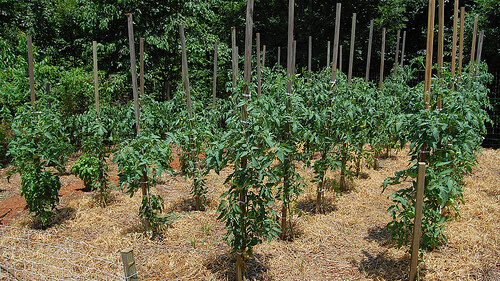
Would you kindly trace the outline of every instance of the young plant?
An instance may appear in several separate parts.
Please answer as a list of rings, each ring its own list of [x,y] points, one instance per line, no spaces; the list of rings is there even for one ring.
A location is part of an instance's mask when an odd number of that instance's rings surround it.
[[[21,195],[25,197],[29,211],[37,217],[41,219],[43,225],[47,225],[50,219],[53,215],[59,200],[59,192],[61,185],[59,178],[52,168],[60,171],[64,170],[64,165],[68,156],[73,150],[67,134],[63,130],[64,126],[61,120],[61,113],[48,107],[42,101],[37,104],[38,111],[34,112],[30,106],[26,106],[19,110],[12,124],[13,138],[9,145],[9,149],[8,153],[12,158],[12,164],[13,168],[9,171],[9,176],[16,172],[21,175]]]

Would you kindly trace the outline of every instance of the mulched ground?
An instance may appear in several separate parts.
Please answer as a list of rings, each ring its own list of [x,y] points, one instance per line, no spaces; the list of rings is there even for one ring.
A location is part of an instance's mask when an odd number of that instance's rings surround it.
[[[61,190],[60,212],[51,227],[45,230],[36,230],[42,235],[55,235],[67,237],[74,241],[84,242],[119,257],[119,252],[128,248],[134,249],[140,280],[233,280],[235,260],[223,239],[226,232],[223,223],[216,220],[219,197],[227,188],[223,183],[230,171],[229,167],[218,174],[210,173],[206,180],[209,191],[207,195],[208,205],[205,211],[193,211],[193,203],[189,193],[191,184],[180,175],[164,176],[161,182],[152,188],[152,193],[161,195],[165,200],[166,209],[180,216],[171,226],[152,238],[142,233],[138,216],[140,194],[131,198],[117,189],[112,190],[110,204],[105,208],[98,207],[94,199],[95,194],[82,192],[83,183],[71,174],[61,175],[63,186]],[[389,240],[390,234],[385,226],[391,220],[387,209],[391,203],[387,196],[395,191],[398,187],[389,187],[383,194],[380,186],[384,179],[405,168],[408,162],[405,150],[381,161],[381,170],[363,168],[364,176],[349,183],[349,190],[337,196],[331,189],[326,194],[327,212],[323,214],[314,214],[315,185],[311,183],[312,170],[297,164],[308,185],[297,203],[297,209],[302,211],[304,215],[294,219],[294,238],[289,241],[272,240],[255,247],[254,256],[247,264],[247,276],[249,280],[408,280],[409,258],[406,248],[397,250]],[[500,280],[500,186],[497,181],[500,176],[500,151],[483,149],[473,173],[465,177],[465,204],[461,206],[461,217],[446,224],[447,243],[432,251],[424,253],[420,274],[421,280]],[[27,229],[36,229],[37,223],[27,212],[23,199],[19,197],[19,176],[15,175],[7,182],[5,168],[0,173],[0,216],[5,214],[0,223]],[[338,173],[329,173],[328,177],[332,182],[338,179]],[[116,170],[111,172],[111,180],[117,184]]]

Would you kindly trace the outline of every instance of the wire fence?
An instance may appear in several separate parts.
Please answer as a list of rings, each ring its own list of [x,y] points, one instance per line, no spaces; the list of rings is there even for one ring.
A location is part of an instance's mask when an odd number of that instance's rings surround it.
[[[68,238],[39,231],[0,225],[0,280],[63,280],[124,280],[123,267],[119,259],[119,253],[110,253],[85,243],[73,241]]]

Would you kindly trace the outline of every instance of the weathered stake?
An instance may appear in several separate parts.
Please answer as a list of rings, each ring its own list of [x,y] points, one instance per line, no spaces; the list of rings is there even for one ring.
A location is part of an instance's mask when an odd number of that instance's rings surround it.
[[[461,7],[460,16],[460,30],[459,49],[459,65],[458,69],[459,73],[458,82],[460,82],[462,78],[463,55],[464,41],[465,20],[465,8],[463,7]]]
[[[312,36],[309,36],[308,39],[309,40],[308,43],[308,70],[309,72],[313,69],[311,69],[312,65]]]
[[[30,87],[31,105],[33,109],[33,111],[36,111],[35,101],[35,97],[34,78],[34,68],[33,55],[32,40],[32,36],[28,34],[27,38],[28,58],[29,73]]]
[[[404,31],[403,34],[402,50],[401,55],[401,60],[400,67],[403,68],[404,62],[405,49],[406,39],[406,31]]]
[[[329,41],[327,41],[327,65],[326,63],[327,67],[330,67],[330,46],[331,42]]]
[[[430,104],[430,91],[431,87],[432,67],[433,45],[434,26],[435,12],[435,0],[429,0],[428,23],[427,35],[426,58],[425,78],[424,91],[425,91],[424,96],[425,108],[429,110]],[[420,161],[425,162],[422,158]],[[420,154],[423,155],[425,158],[425,154]]]
[[[397,33],[397,40],[396,45],[395,58],[394,69],[394,73],[395,77],[397,75],[398,61],[399,53],[400,37],[400,30],[398,30]]]
[[[98,87],[99,89],[98,72],[98,68],[97,49],[97,42],[93,40],[93,60],[94,80],[94,88],[95,100],[95,104],[97,115],[100,119],[100,109],[99,98],[99,94]]]
[[[369,81],[369,77],[371,64],[371,56],[372,48],[373,34],[373,30],[374,20],[371,20],[370,23],[369,34],[369,38],[367,56],[367,60],[366,69],[365,82],[367,82]]]
[[[281,47],[278,47],[278,52],[277,61],[277,65],[280,66],[281,56]]]
[[[263,45],[263,49],[262,60],[262,67],[265,67],[266,51],[266,45]]]
[[[348,85],[350,85],[352,81],[352,73],[354,56],[355,40],[356,20],[356,13],[353,13],[352,22],[351,36],[350,49],[349,63],[348,74]]]
[[[410,281],[415,281],[417,276],[418,268],[418,261],[419,251],[421,232],[422,214],[423,204],[423,197],[425,186],[425,176],[426,162],[419,162],[418,165],[417,191],[416,198],[415,214],[414,225],[413,239],[412,248],[410,270]]]
[[[138,275],[136,267],[136,265],[132,249],[126,249],[121,252],[121,256],[122,262],[124,266],[124,270],[125,280],[138,281]]]
[[[458,0],[454,0],[454,10],[453,31],[452,48],[451,69],[451,73],[453,78],[455,78],[456,72],[456,65],[457,45],[457,41],[458,21],[458,12],[459,4]],[[455,88],[455,79],[453,79],[452,90],[456,89]]]
[[[216,105],[216,101],[217,83],[217,75],[218,57],[218,47],[217,42],[215,42],[214,49],[214,63],[213,84],[212,101],[212,105],[214,109]]]
[[[261,72],[261,62],[260,43],[260,33],[256,33],[256,45],[257,51],[256,49],[257,63],[257,92],[259,98],[261,95]]]
[[[384,64],[385,60],[384,58],[385,54],[385,50],[386,32],[386,28],[383,28],[382,31],[382,37],[381,56],[380,69],[379,84],[379,88],[382,89],[384,78]]]
[[[129,42],[130,56],[131,66],[132,82],[132,86],[134,102],[135,113],[136,123],[136,132],[138,136],[140,132],[140,118],[138,98],[138,92],[137,77],[136,68],[135,47],[134,43],[133,24],[133,18],[131,13],[126,14],[128,22],[128,32]]]
[[[438,22],[438,52],[437,56],[438,66],[438,71],[437,75],[441,78],[443,73],[444,55],[444,0],[440,0],[439,3],[439,8],[438,13],[439,11]],[[442,107],[442,95],[438,92],[437,99],[437,109],[441,109]]]
[[[236,44],[236,28],[232,26],[231,30],[232,50],[232,76],[233,88],[236,88],[237,79],[238,67],[238,50]]]
[[[144,81],[145,83],[144,76],[144,38],[141,37],[140,40],[140,94],[143,98],[145,94]]]

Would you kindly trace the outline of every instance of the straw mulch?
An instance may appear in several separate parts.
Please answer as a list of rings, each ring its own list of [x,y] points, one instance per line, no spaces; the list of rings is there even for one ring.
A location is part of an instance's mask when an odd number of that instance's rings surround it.
[[[297,164],[308,185],[297,203],[297,208],[303,212],[303,216],[294,218],[294,237],[288,241],[275,240],[269,243],[265,242],[255,248],[254,258],[247,262],[247,276],[249,280],[408,280],[409,260],[406,248],[398,250],[389,240],[390,234],[385,225],[391,220],[387,209],[391,203],[387,196],[395,191],[397,187],[389,187],[383,194],[380,186],[384,179],[407,166],[406,150],[381,161],[381,169],[375,170],[364,167],[363,176],[348,184],[350,189],[337,196],[331,188],[326,194],[327,212],[323,214],[314,214],[315,185],[309,182],[313,176],[312,170]],[[223,239],[225,232],[224,223],[217,221],[217,208],[220,194],[228,187],[222,184],[231,170],[225,169],[218,175],[212,172],[207,179],[208,190],[208,206],[206,211],[192,211],[193,203],[189,196],[190,182],[179,175],[163,177],[163,181],[151,189],[154,194],[160,194],[165,200],[167,211],[175,212],[179,217],[174,223],[159,234],[151,238],[141,232],[138,211],[141,199],[139,194],[131,198],[117,190],[113,190],[110,204],[105,208],[98,207],[93,198],[94,194],[75,191],[81,182],[72,175],[62,175],[62,181],[69,193],[62,197],[59,209],[64,210],[54,225],[42,232],[62,236],[97,247],[104,253],[114,253],[118,257],[121,250],[133,248],[140,280],[233,280],[235,260]],[[500,176],[500,150],[483,149],[473,173],[465,177],[465,203],[461,208],[461,217],[446,224],[447,243],[431,252],[424,253],[420,268],[420,279],[425,280],[500,280],[500,186],[497,181]],[[10,225],[25,228],[33,228],[37,224],[24,212],[11,221]],[[0,190],[19,190],[18,181],[7,182],[2,180]],[[327,175],[332,182],[338,179],[338,174],[332,173]],[[111,175],[116,182],[116,170]],[[88,248],[90,255],[94,248]]]

